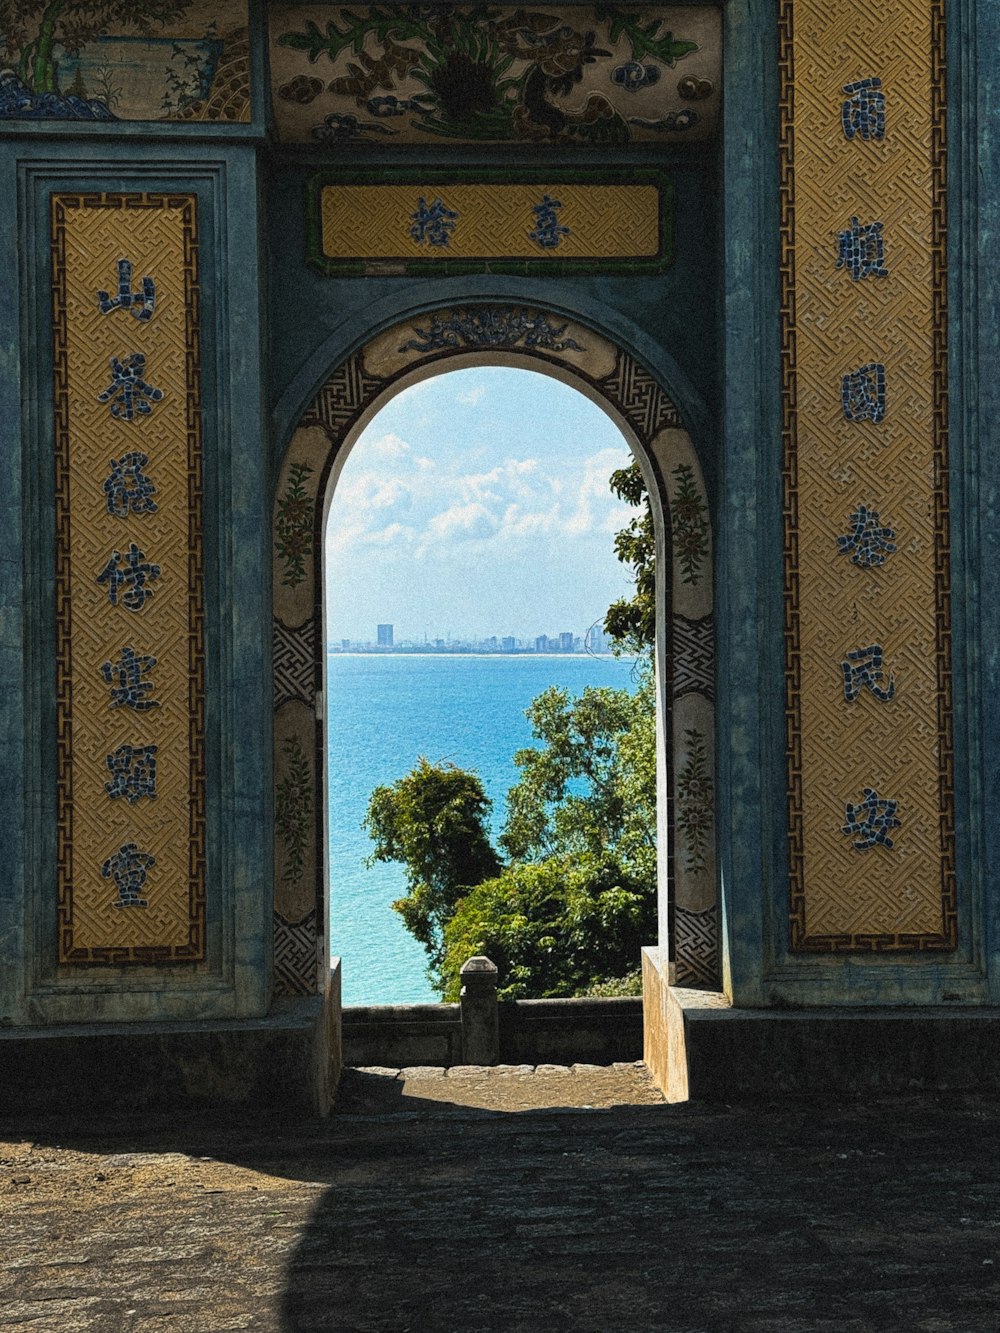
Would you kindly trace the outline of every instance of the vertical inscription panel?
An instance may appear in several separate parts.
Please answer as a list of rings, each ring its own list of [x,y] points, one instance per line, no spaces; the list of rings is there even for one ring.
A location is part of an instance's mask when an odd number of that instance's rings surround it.
[[[947,478],[944,20],[941,4],[927,0],[902,5],[886,0],[781,0],[781,252],[784,431],[785,588],[792,949],[887,951],[955,948],[956,938],[950,671],[949,551]]]
[[[205,946],[204,681],[197,200],[188,194],[59,194],[51,199],[55,409],[57,772],[59,962],[66,964],[135,964],[202,960]]]

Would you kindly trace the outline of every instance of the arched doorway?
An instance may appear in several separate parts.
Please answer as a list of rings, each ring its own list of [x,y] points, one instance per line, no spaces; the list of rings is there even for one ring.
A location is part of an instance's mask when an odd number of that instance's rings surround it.
[[[529,307],[495,303],[447,308],[404,321],[377,335],[333,371],[303,412],[289,442],[278,477],[273,514],[273,635],[275,828],[274,975],[278,995],[316,992],[326,975],[329,931],[325,836],[324,633],[322,595],[322,544],[324,512],[353,439],[389,396],[420,379],[459,364],[515,364],[563,378],[599,403],[622,429],[643,468],[653,507],[658,559],[657,647],[659,768],[659,940],[677,984],[718,983],[718,932],[714,805],[714,667],[711,530],[707,500],[699,460],[678,411],[659,383],[632,357],[592,329]]]
[[[412,865],[397,859],[372,859],[377,844],[366,822],[374,792],[412,777],[424,756],[435,772],[451,767],[476,777],[493,805],[483,818],[489,842],[505,862],[544,861],[600,821],[606,844],[624,844],[622,872],[645,888],[642,924],[623,940],[610,920],[590,941],[616,941],[617,957],[587,981],[611,987],[614,975],[631,974],[620,993],[637,994],[639,947],[656,939],[655,722],[651,681],[636,655],[608,657],[600,625],[609,607],[634,593],[630,571],[615,552],[615,535],[641,513],[612,489],[612,473],[635,467],[634,456],[611,414],[562,378],[517,366],[473,364],[460,359],[379,401],[379,409],[354,436],[326,509],[324,553],[327,844],[331,954],[340,958],[343,1007],[436,1003],[445,998],[428,973],[429,952],[392,905],[413,895]],[[528,776],[514,757],[523,748],[553,752],[553,741],[536,734],[527,712],[546,691],[563,688],[574,702],[588,689],[604,687],[649,701],[585,773],[593,746],[567,764],[574,799],[571,834],[565,800],[551,807],[544,834],[516,850],[501,843],[511,813],[509,795]],[[539,981],[517,981],[504,934],[460,953],[485,953],[500,965],[499,986],[535,989]],[[576,949],[550,952],[556,973],[581,965]],[[627,783],[630,798],[620,811],[605,793]],[[574,712],[567,716],[567,739],[593,719]],[[545,716],[549,733],[558,724],[551,709]],[[546,993],[561,981],[546,974]]]

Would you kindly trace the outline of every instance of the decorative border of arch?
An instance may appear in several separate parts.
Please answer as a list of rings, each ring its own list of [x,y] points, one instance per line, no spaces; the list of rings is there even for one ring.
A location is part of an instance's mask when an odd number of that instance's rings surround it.
[[[589,327],[555,318],[545,311],[510,303],[488,302],[453,306],[399,323],[380,334],[338,366],[305,409],[287,447],[278,478],[273,511],[273,677],[275,827],[274,866],[274,993],[307,994],[321,990],[328,967],[323,679],[322,541],[326,491],[336,462],[362,416],[401,379],[432,365],[444,371],[471,353],[508,354],[559,370],[591,395],[604,400],[631,431],[653,470],[666,523],[665,544],[671,550],[664,725],[669,736],[666,815],[667,948],[676,985],[719,984],[715,811],[713,564],[709,509],[699,460],[677,409],[656,380],[635,359]]]

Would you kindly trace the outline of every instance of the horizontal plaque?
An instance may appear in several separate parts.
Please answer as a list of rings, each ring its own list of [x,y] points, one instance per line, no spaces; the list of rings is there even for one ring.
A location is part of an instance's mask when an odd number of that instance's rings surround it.
[[[642,169],[581,179],[580,173],[520,173],[505,180],[501,174],[417,173],[384,169],[376,177],[354,173],[320,173],[309,184],[309,259],[322,272],[334,274],[449,272],[549,270],[555,272],[659,270],[672,261],[673,195],[669,180],[661,173]]]

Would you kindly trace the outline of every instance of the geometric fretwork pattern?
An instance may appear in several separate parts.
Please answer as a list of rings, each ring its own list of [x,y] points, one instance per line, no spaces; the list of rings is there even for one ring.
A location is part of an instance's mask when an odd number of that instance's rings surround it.
[[[789,772],[790,932],[792,949],[881,951],[954,948],[956,935],[951,709],[946,355],[944,1],[782,0],[780,66],[781,273],[784,467],[786,703]]]
[[[677,985],[716,985],[718,981],[718,939],[717,910],[714,905],[703,911],[696,912],[677,907],[674,914],[675,948],[675,979]]]
[[[273,656],[274,708],[291,699],[311,704],[315,694],[315,648],[314,619],[309,619],[302,625],[292,630],[276,619],[273,623]]]
[[[599,388],[625,415],[641,437],[651,440],[662,427],[682,427],[680,415],[676,407],[655,379],[630,357],[619,351],[614,371],[600,381]]]
[[[359,420],[390,394],[395,381],[432,361],[438,370],[456,368],[468,353],[514,353],[546,370],[554,364],[615,407],[629,423],[644,450],[656,454],[673,484],[662,497],[670,522],[694,546],[671,557],[674,612],[667,696],[672,700],[670,752],[682,757],[672,808],[679,811],[679,836],[667,839],[665,878],[670,887],[675,925],[671,953],[677,976],[689,984],[718,985],[718,917],[716,909],[711,541],[707,499],[698,460],[675,405],[650,373],[591,329],[569,323],[550,312],[492,303],[429,312],[385,333],[337,367],[307,406],[289,443],[276,484],[273,538],[275,552],[273,692],[275,715],[276,866],[280,867],[274,918],[275,991],[279,994],[313,993],[321,986],[326,952],[325,814],[322,779],[326,740],[318,696],[324,673],[321,591],[323,512],[327,479]],[[369,354],[379,368],[384,374],[368,369]]]
[[[363,373],[361,356],[355,356],[341,365],[324,384],[301,420],[301,425],[320,425],[333,432],[337,431],[353,420],[357,413],[381,382]]]
[[[672,631],[671,646],[674,668],[673,673],[673,698],[677,699],[688,693],[699,693],[711,700],[714,696],[714,670],[713,617],[709,616],[694,620],[675,613],[672,619]]]
[[[205,948],[204,680],[199,339],[196,196],[184,194],[55,194],[51,206],[55,388],[57,823],[59,961],[72,964],[155,963],[202,960]]]
[[[316,912],[311,912],[301,923],[289,924],[277,911],[274,915],[274,987],[276,993],[286,995],[309,994],[315,991],[318,947]]]

